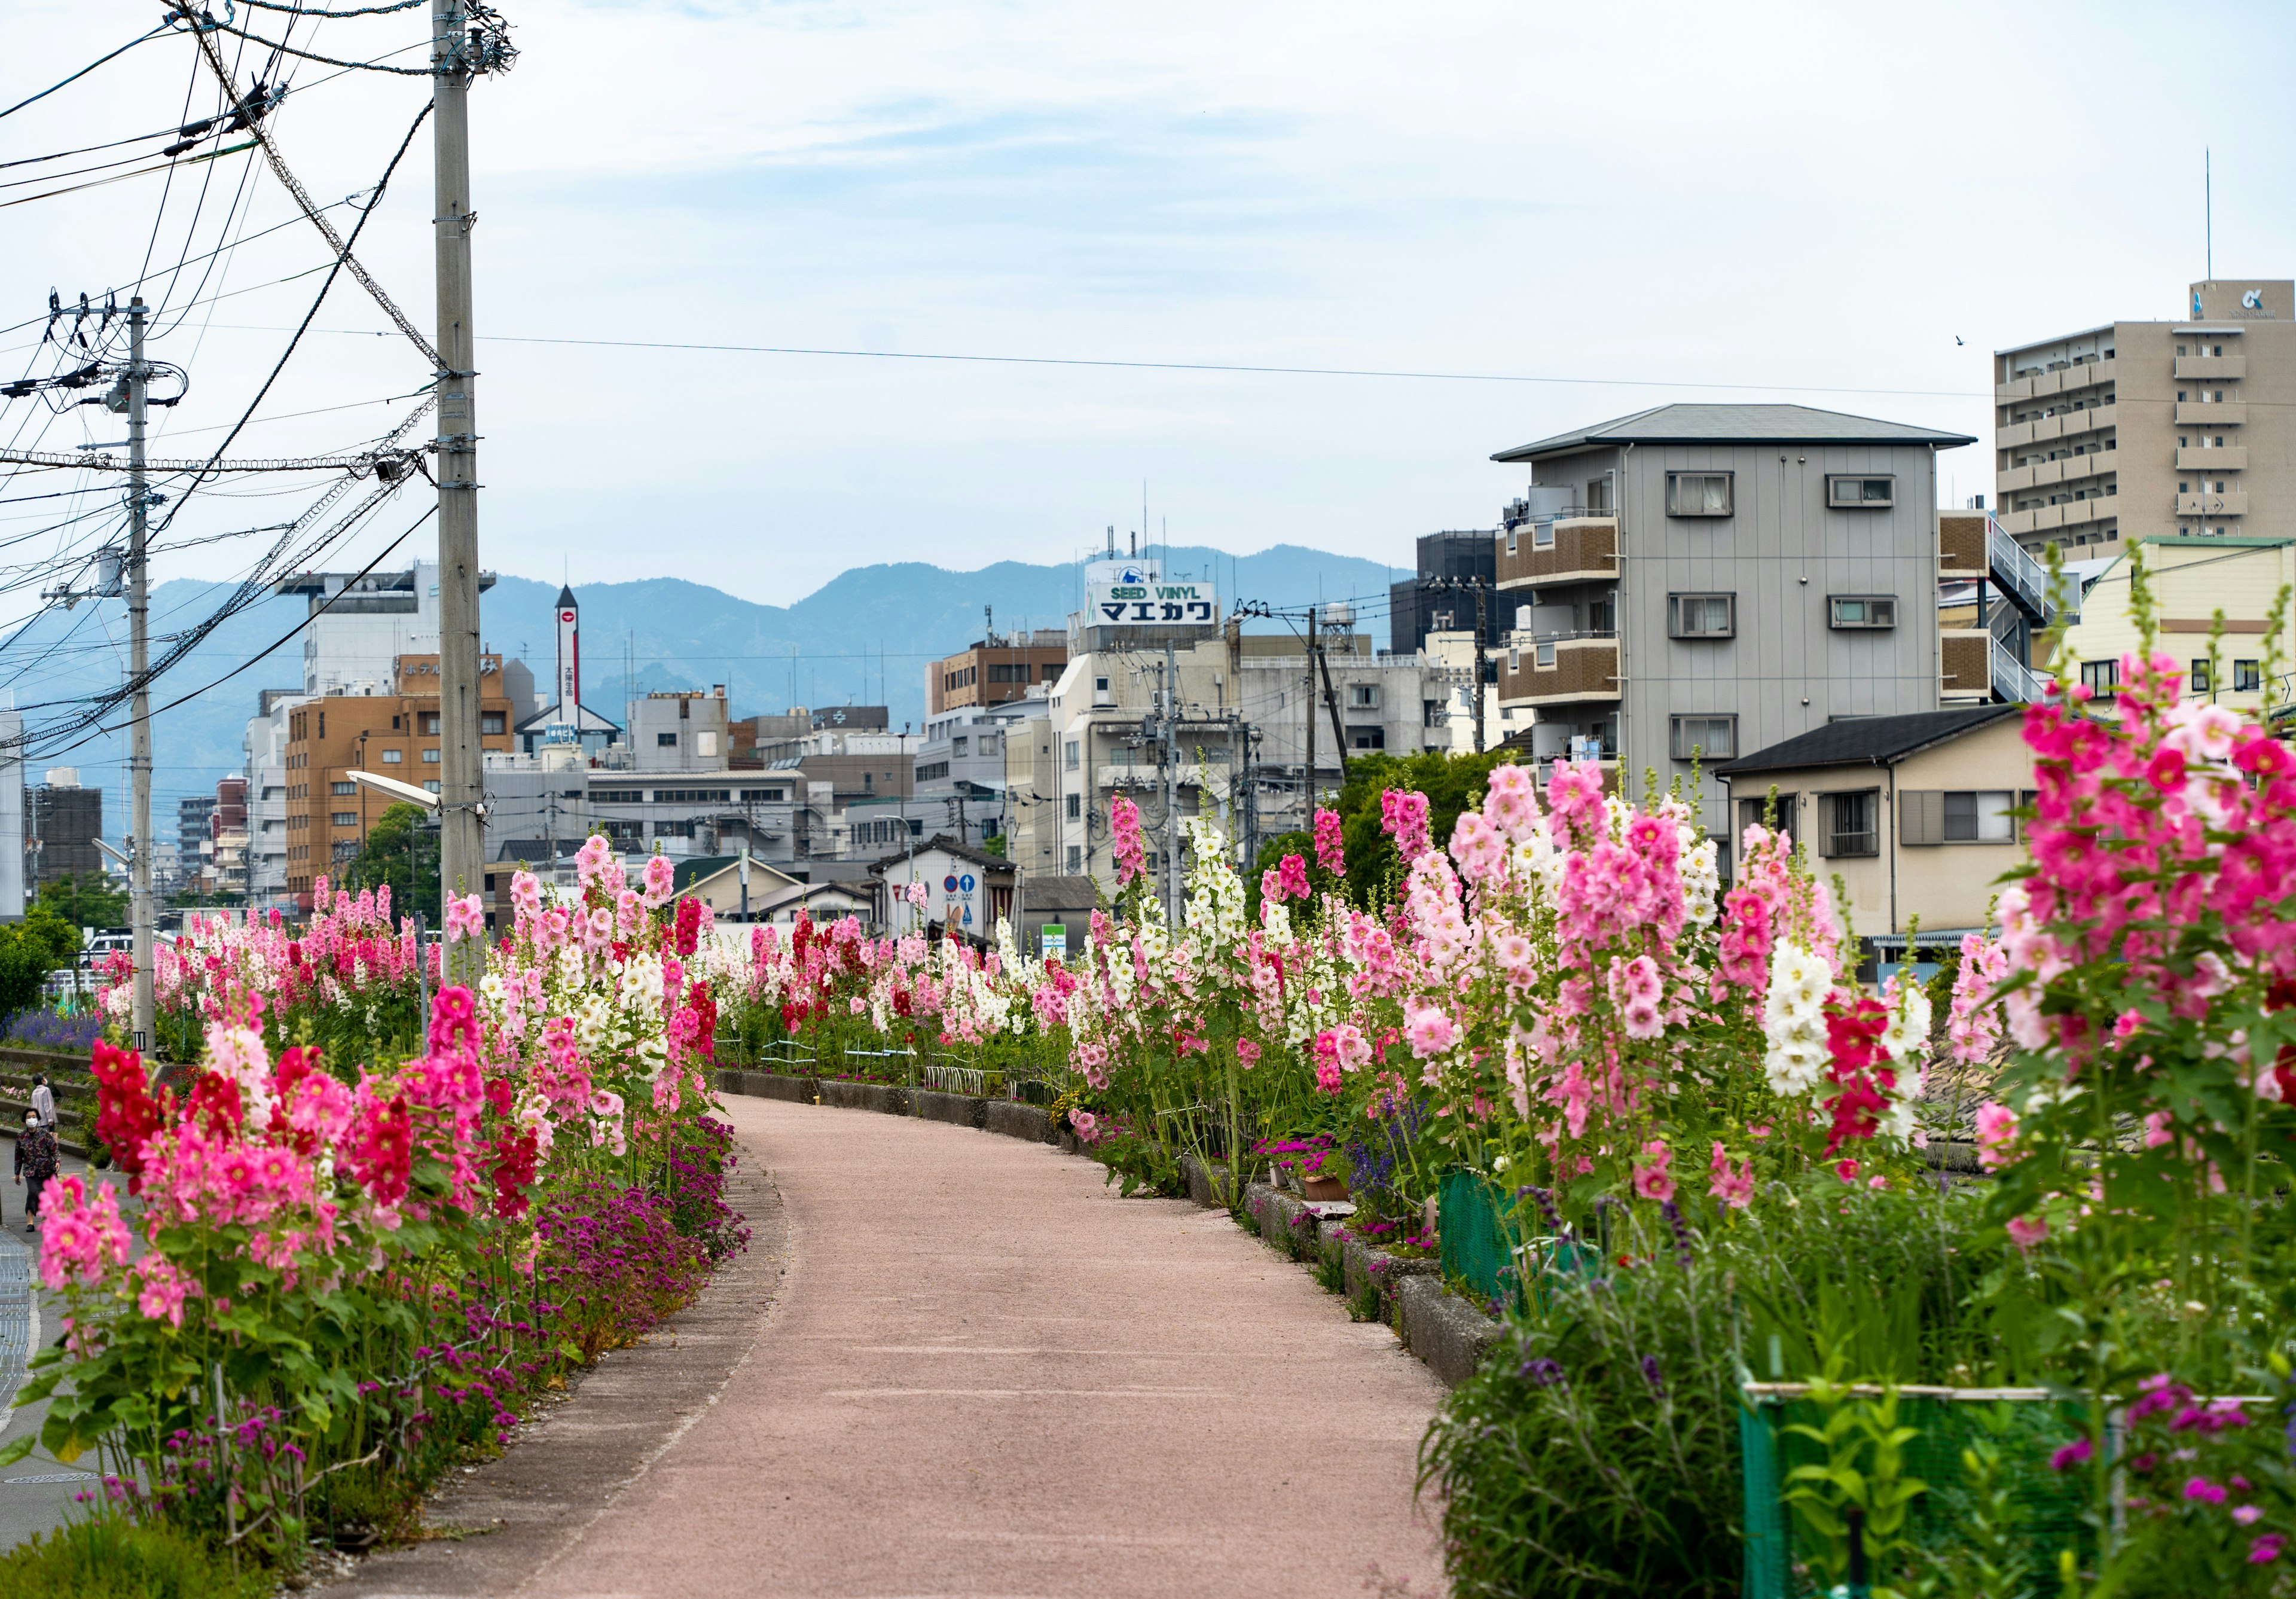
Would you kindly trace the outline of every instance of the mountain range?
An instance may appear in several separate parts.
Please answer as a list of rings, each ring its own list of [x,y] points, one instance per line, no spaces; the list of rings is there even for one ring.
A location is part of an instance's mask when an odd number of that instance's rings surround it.
[[[632,693],[726,685],[735,718],[800,705],[887,703],[893,726],[922,722],[925,666],[996,630],[1062,627],[1081,601],[1081,568],[1004,561],[965,572],[912,562],[856,567],[788,605],[763,604],[685,578],[654,578],[579,586],[585,701],[618,723]],[[154,685],[154,801],[158,832],[169,836],[177,797],[212,791],[216,778],[242,769],[242,736],[263,688],[300,686],[303,600],[267,595],[218,625]],[[124,605],[115,599],[41,615],[0,652],[0,684],[32,732],[25,766],[33,783],[52,766],[78,766],[83,783],[105,788],[105,832],[115,839],[126,830],[126,737],[117,711],[97,730],[42,735],[74,719],[87,697],[119,683],[127,650]],[[1388,581],[1407,570],[1285,544],[1242,557],[1197,545],[1159,550],[1168,578],[1213,580],[1224,607],[1254,600],[1281,606],[1353,598],[1365,608],[1360,627],[1385,646]],[[545,692],[552,675],[555,582],[502,574],[481,599],[485,647],[526,661]],[[154,586],[152,610],[155,658],[231,593],[233,585],[177,578]]]

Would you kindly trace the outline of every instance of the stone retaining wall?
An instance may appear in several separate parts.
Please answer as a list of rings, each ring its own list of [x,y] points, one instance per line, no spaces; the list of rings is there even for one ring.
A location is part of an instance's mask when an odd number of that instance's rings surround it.
[[[1390,1324],[1438,1377],[1454,1387],[1472,1374],[1500,1332],[1500,1324],[1445,1288],[1435,1261],[1396,1256],[1349,1235],[1342,1218],[1323,1219],[1300,1199],[1263,1183],[1250,1183],[1234,1213],[1270,1247],[1304,1263],[1321,1263],[1341,1281],[1352,1314]],[[718,1071],[719,1091],[748,1096],[919,1117],[1060,1147],[1066,1153],[1091,1156],[1070,1131],[1054,1128],[1046,1110],[1021,1103],[832,1079],[796,1077],[726,1067]],[[1227,1170],[1184,1155],[1181,1172],[1191,1199],[1203,1209],[1222,1209]]]

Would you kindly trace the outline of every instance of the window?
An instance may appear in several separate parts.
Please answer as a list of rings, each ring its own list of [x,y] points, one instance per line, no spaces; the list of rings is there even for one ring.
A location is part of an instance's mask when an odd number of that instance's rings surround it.
[[[1351,726],[1348,729],[1349,747],[1357,750],[1380,750],[1385,749],[1384,730],[1382,726]]]
[[[745,801],[781,801],[786,799],[786,791],[777,788],[767,789],[744,789],[740,791],[740,798]]]
[[[657,734],[657,748],[675,748],[678,747],[679,736],[675,731]]]
[[[2012,810],[2015,797],[2007,791],[1944,791],[1941,807],[1941,834],[1946,842],[2013,842],[2016,832]]]
[[[2192,693],[2197,694],[2207,694],[2212,692],[2210,664],[2208,659],[2194,659],[2190,661],[2189,686]]]
[[[1894,478],[1884,476],[1829,476],[1827,480],[1827,502],[1830,507],[1865,509],[1889,508],[1894,504]]]
[[[439,764],[440,759],[440,751],[436,749],[426,749],[422,753],[422,763],[429,764]]]
[[[1070,739],[1064,742],[1064,765],[1066,769],[1070,771],[1078,770],[1080,764],[1080,741],[1077,739]]]
[[[503,734],[506,730],[504,712],[481,712],[481,734]]]
[[[1895,601],[1893,596],[1851,596],[1830,597],[1830,626],[1835,629],[1893,629],[1895,623]]]
[[[1348,687],[1348,705],[1349,709],[1377,709],[1381,703],[1379,685],[1375,684],[1349,684]]]
[[[949,763],[945,761],[918,765],[915,769],[915,780],[922,783],[947,777],[950,770]]]
[[[1728,472],[1698,473],[1669,473],[1667,477],[1667,515],[1680,517],[1725,517],[1732,514],[1732,474]]]
[[[389,765],[402,764],[404,759],[404,751],[398,750],[385,750],[381,754],[381,764]]]
[[[2260,661],[2253,660],[2234,661],[2234,688],[2235,692],[2260,692],[2261,686]]]
[[[335,812],[331,814],[331,824],[336,827],[355,827],[357,824],[357,816],[356,812]]]
[[[1556,664],[1556,644],[1553,639],[1537,641],[1535,647],[1535,665],[1540,668],[1552,669]]]
[[[331,785],[331,792],[337,796],[348,796],[356,793],[357,786],[353,781],[343,780],[332,782]]]
[[[1518,546],[1518,528],[1511,524],[1506,529],[1505,545],[1506,553],[1511,555],[1516,554]]]
[[[619,804],[636,804],[644,802],[644,791],[641,789],[626,790],[610,789],[593,790],[589,797],[593,803]]]
[[[1733,715],[1687,715],[1670,718],[1670,751],[1673,759],[1686,761],[1696,758],[1710,762],[1736,758],[1736,717]]]
[[[952,754],[957,756],[964,756],[970,752],[970,741],[967,735],[957,735],[952,738]]]
[[[332,859],[339,863],[356,859],[362,845],[357,840],[338,840],[332,846]]]
[[[1726,638],[1734,636],[1734,594],[1672,594],[1668,597],[1669,636],[1679,638]]]
[[[1071,793],[1065,797],[1065,817],[1070,821],[1080,821],[1082,817],[1082,805],[1080,794]]]
[[[1554,542],[1554,529],[1552,520],[1533,523],[1533,548],[1548,548],[1553,546]]]
[[[1742,836],[1747,826],[1760,825],[1792,833],[1796,827],[1795,812],[1796,796],[1790,792],[1779,792],[1775,797],[1775,820],[1766,820],[1771,814],[1771,796],[1767,793],[1758,798],[1741,798],[1737,804],[1739,831]]]
[[[1041,681],[1047,683],[1056,682],[1061,674],[1062,668],[1058,663],[1045,663],[1041,668]]]
[[[1111,681],[1109,677],[1103,676],[1095,677],[1095,694],[1105,694],[1109,693]]]
[[[1082,850],[1079,846],[1071,845],[1067,848],[1066,857],[1066,867],[1068,874],[1073,875],[1081,873],[1083,869]]]
[[[426,712],[419,714],[417,720],[419,725],[417,730],[421,734],[438,735],[440,731],[440,712]],[[324,713],[322,733],[324,736]]]
[[[1878,856],[1879,791],[1870,790],[1821,796],[1823,855],[1831,857]]]

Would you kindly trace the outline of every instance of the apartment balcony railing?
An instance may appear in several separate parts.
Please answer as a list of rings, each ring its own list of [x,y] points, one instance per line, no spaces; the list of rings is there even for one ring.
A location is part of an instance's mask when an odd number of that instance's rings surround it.
[[[1525,523],[1503,537],[1497,556],[1497,587],[1503,590],[1572,582],[1611,579],[1617,576],[1617,523],[1611,512],[1603,512]]]
[[[2176,465],[2180,470],[2203,472],[2244,470],[2248,464],[2248,449],[2240,446],[2227,446],[2221,447],[2180,448],[2176,451]]]
[[[2058,370],[2036,373],[1996,384],[1997,402],[2005,404],[2043,398],[2116,381],[2118,362],[2111,357],[2070,365]]]
[[[2220,492],[2215,491],[2180,493],[2175,496],[2175,514],[2180,517],[2211,518],[2247,515],[2249,509],[2249,498],[2245,491],[2238,488],[2228,488]]]
[[[2057,414],[2016,422],[1997,425],[1994,440],[1997,448],[2007,449],[2118,427],[2118,403],[2058,411]]]
[[[2208,381],[2237,381],[2245,376],[2245,357],[2242,356],[2219,357],[2177,357],[2174,358],[2174,377],[2180,380]]]
[[[2001,470],[1997,474],[1997,490],[2001,496],[2025,490],[2058,485],[2114,473],[2118,471],[2119,453],[2096,450]]]
[[[1527,642],[1512,646],[1500,675],[1499,695],[1502,704],[1539,706],[1595,701],[1616,701],[1620,698],[1619,644],[1614,629],[1531,636]]]
[[[2055,504],[2001,512],[1997,521],[1999,528],[2013,537],[2079,526],[2100,521],[2118,518],[2121,512],[2119,496],[2094,496]]]
[[[2205,427],[2244,425],[2248,420],[2245,402],[2231,401],[2218,403],[2179,401],[2174,406],[2175,422],[2179,425]]]

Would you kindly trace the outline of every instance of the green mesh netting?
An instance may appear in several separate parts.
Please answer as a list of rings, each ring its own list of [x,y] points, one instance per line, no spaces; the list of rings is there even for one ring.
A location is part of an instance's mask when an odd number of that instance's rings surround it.
[[[1513,1196],[1502,1193],[1483,1174],[1456,1169],[1441,1176],[1439,1191],[1438,1224],[1441,1263],[1446,1277],[1467,1284],[1487,1306],[1494,1302],[1520,1308],[1523,1302],[1516,1251],[1522,1242],[1509,1218]]]
[[[1918,1546],[1935,1548],[1966,1520],[1972,1499],[1961,1456],[1972,1441],[1990,1436],[2001,1451],[2006,1484],[2023,1513],[2017,1533],[2036,1574],[2054,1571],[2060,1550],[2071,1546],[2086,1554],[2090,1546],[2078,1484],[2047,1469],[2049,1452],[2085,1428],[2085,1413],[2079,1404],[2038,1399],[2009,1401],[2013,1422],[2005,1435],[1988,1431],[1980,1413],[1996,1401],[1958,1401],[1940,1397],[1899,1395],[1898,1423],[1922,1431],[1905,1450],[1906,1473],[1928,1486],[1912,1507],[1910,1538]],[[1824,1408],[1807,1399],[1767,1399],[1741,1409],[1739,1420],[1745,1529],[1744,1599],[1801,1599],[1819,1592],[1794,1515],[1784,1496],[1789,1473],[1800,1465],[1824,1463],[1824,1448],[1815,1440],[1786,1431],[1792,1423],[1823,1426]]]

